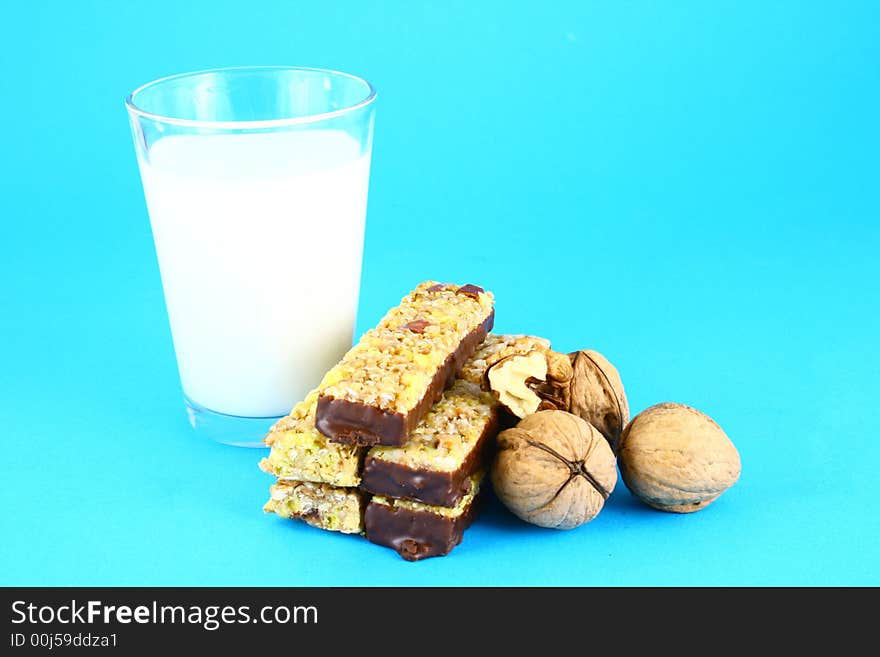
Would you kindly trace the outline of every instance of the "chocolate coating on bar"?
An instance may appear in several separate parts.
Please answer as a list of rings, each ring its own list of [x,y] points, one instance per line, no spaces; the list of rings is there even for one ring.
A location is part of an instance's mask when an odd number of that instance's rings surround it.
[[[366,538],[371,542],[394,549],[401,557],[408,561],[415,561],[430,557],[447,555],[453,548],[461,542],[465,529],[471,524],[476,515],[479,498],[476,498],[462,514],[454,518],[435,514],[428,512],[401,508],[373,502],[368,503],[364,517]]]
[[[371,406],[328,397],[319,397],[317,403],[316,428],[333,442],[356,445],[369,446],[379,444],[400,444],[386,442],[408,434],[405,415],[381,410]]]
[[[411,468],[401,464],[374,458],[368,455],[364,462],[361,478],[361,488],[374,494],[412,500],[435,506],[452,507],[471,489],[470,477],[475,471],[484,467],[488,462],[495,437],[498,431],[498,412],[484,429],[474,449],[462,463],[458,469],[453,471],[434,471],[421,468]]]
[[[447,357],[434,375],[425,395],[407,415],[385,411],[363,404],[325,396],[318,397],[316,413],[316,428],[334,442],[366,446],[379,445],[399,446],[405,442],[410,432],[424,417],[430,409],[440,398],[443,392],[454,380],[464,364],[491,330],[494,324],[494,310],[483,323],[466,336],[455,351]]]

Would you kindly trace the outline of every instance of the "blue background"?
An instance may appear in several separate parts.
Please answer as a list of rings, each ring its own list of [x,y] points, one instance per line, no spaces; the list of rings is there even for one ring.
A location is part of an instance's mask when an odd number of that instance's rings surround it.
[[[35,585],[493,585],[880,585],[878,360],[880,4],[873,2],[266,2],[107,1],[6,3],[0,23],[0,256],[0,487],[0,583]],[[637,503],[621,483],[596,521],[570,532],[545,531],[519,522],[493,500],[450,557],[411,564],[377,545],[261,514],[270,479],[256,467],[260,452],[208,443],[193,436],[185,418],[155,256],[122,99],[132,88],[165,74],[226,65],[286,63],[336,68],[364,75],[380,89],[358,329],[366,330],[413,285],[424,278],[476,282],[497,293],[497,330],[545,335],[561,350],[598,348],[620,368],[633,411],[667,400],[691,404],[716,418],[739,448],[744,466],[740,482],[706,511],[686,516],[659,513]]]

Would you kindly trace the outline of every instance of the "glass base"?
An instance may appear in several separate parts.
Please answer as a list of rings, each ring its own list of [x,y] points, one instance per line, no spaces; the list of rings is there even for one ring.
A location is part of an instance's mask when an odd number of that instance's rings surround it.
[[[224,444],[243,447],[266,447],[262,440],[268,432],[270,427],[281,417],[245,417],[222,414],[208,409],[201,406],[185,396],[184,398],[188,417],[191,425],[199,435]]]

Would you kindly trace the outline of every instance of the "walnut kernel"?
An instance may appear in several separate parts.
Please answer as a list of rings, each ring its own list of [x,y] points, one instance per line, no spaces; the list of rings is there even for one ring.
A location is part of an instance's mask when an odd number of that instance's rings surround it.
[[[543,399],[529,386],[533,381],[546,381],[548,368],[547,360],[542,352],[536,350],[524,355],[514,355],[504,358],[487,370],[486,376],[489,386],[501,404],[517,417],[523,418],[536,412]]]

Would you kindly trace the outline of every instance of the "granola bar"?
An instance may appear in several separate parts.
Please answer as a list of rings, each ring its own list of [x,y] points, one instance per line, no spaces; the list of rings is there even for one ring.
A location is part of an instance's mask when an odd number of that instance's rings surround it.
[[[280,481],[270,487],[270,498],[264,506],[264,512],[273,513],[285,518],[302,520],[311,525],[326,530],[357,534],[364,532],[364,511],[365,495],[356,489],[335,487],[330,485],[311,482]]]
[[[484,466],[489,447],[497,431],[498,423],[498,406],[493,396],[482,391],[477,385],[459,379],[443,396],[411,434],[409,439],[402,447],[377,446],[370,449],[365,458],[362,474],[362,488],[374,494],[413,500],[427,504],[449,507],[454,506],[462,496],[470,491],[470,476],[475,470]]]
[[[418,502],[393,499],[382,496],[374,496],[366,507],[364,516],[365,536],[370,541],[393,549],[406,560],[413,561],[429,557],[446,555],[461,542],[465,530],[472,522],[476,514],[477,507],[475,500],[478,495],[483,472],[478,472],[471,476],[471,487],[467,495],[463,496],[455,506],[450,508],[426,505]]]
[[[492,328],[494,320],[493,295],[473,285],[459,286],[428,281],[419,285],[382,319],[377,327],[367,332],[321,382],[316,411],[316,428],[335,442],[363,445],[401,445],[425,416]]]
[[[272,448],[268,457],[262,459],[258,464],[262,470],[281,479],[325,483],[333,486],[348,487],[359,486],[361,479],[359,471],[365,448],[332,442],[315,428],[315,410],[319,391],[313,390],[307,395],[306,399],[296,405],[288,416],[278,421],[264,439],[264,443]]]

